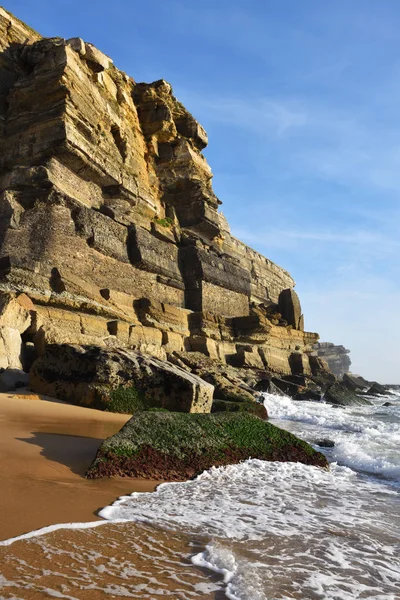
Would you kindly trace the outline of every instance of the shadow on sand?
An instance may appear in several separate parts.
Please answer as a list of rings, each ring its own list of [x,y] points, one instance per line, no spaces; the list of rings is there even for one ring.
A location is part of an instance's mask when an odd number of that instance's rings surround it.
[[[39,446],[41,449],[41,455],[51,461],[59,463],[66,466],[74,473],[83,476],[87,468],[90,466],[103,439],[65,434],[60,434],[41,432],[33,432],[32,437],[26,438],[16,438],[20,441]]]

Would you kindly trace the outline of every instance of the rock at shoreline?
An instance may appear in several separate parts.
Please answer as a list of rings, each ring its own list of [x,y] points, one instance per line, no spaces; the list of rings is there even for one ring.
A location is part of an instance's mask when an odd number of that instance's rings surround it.
[[[174,481],[191,478],[212,467],[238,463],[249,458],[257,458],[263,460],[290,461],[323,467],[328,467],[328,462],[324,455],[314,450],[310,445],[291,434],[272,425],[250,414],[224,413],[209,415],[191,415],[179,413],[157,412],[143,412],[135,414],[120,431],[103,442],[93,463],[86,473],[87,478],[97,478],[107,476],[129,476]]]
[[[369,405],[372,403],[365,398],[361,397],[354,391],[348,388],[343,384],[338,382],[330,386],[329,386],[325,393],[324,398],[325,401],[334,405],[346,406],[357,405]]]
[[[283,391],[276,385],[272,379],[266,379],[265,377],[265,379],[259,382],[256,388],[260,390],[260,391],[275,395],[284,397],[286,395],[284,391]]]
[[[342,380],[343,384],[350,389],[357,391],[364,391],[368,390],[371,384],[366,380],[362,377],[358,375],[354,375],[350,373],[344,373]]]
[[[387,390],[384,386],[376,382],[373,382],[372,386],[368,388],[367,394],[370,395],[387,395],[391,394],[391,392]]]
[[[59,345],[47,345],[44,355],[33,364],[30,373],[30,386],[36,392],[49,395],[75,404],[124,413],[131,413],[151,407],[156,407],[185,412],[210,412],[213,398],[214,387],[196,376],[174,365],[127,350],[63,344]]]
[[[246,412],[255,415],[260,418],[264,420],[268,420],[268,415],[267,411],[265,407],[262,403],[254,401],[230,401],[224,400],[216,399],[213,401],[211,413],[226,412],[235,412],[242,413]]]
[[[315,444],[318,446],[324,448],[332,448],[335,446],[335,442],[332,440],[325,438],[317,440],[316,439]]]
[[[29,375],[20,369],[6,368],[8,369],[0,369],[0,392],[6,392],[10,391],[27,386],[29,382]]]
[[[237,369],[228,365],[222,363],[199,352],[192,352],[188,353],[180,352],[175,352],[169,360],[178,359],[183,367],[188,369],[192,373],[200,377],[211,384],[215,387],[215,396],[220,399],[235,402],[254,402],[257,395],[251,387],[245,384],[242,377],[243,373]]]

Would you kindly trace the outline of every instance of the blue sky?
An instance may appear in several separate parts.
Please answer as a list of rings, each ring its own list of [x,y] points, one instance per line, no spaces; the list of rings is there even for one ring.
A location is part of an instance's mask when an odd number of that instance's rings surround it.
[[[110,55],[117,66],[139,81],[169,80],[176,94],[208,131],[210,143],[205,153],[214,173],[214,189],[223,202],[222,209],[236,235],[288,270],[295,278],[305,314],[306,329],[319,332],[322,340],[343,344],[352,350],[353,371],[383,382],[400,382],[400,224],[400,2],[396,0],[252,0],[207,0],[201,2],[154,0],[150,3],[132,1],[12,0],[4,6],[46,36],[83,37]]]

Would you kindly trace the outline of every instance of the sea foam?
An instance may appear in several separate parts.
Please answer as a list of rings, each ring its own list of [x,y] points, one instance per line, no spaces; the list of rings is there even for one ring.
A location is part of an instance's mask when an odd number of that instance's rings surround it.
[[[377,600],[397,600],[400,596],[400,489],[395,485],[399,463],[397,453],[400,417],[399,406],[382,407],[383,400],[376,400],[372,406],[337,408],[321,403],[296,402],[288,398],[265,395],[265,402],[273,422],[312,442],[327,436],[335,442],[334,448],[324,450],[332,462],[329,470],[296,463],[267,462],[251,459],[237,465],[210,469],[191,481],[160,485],[154,493],[137,493],[122,497],[99,513],[106,521],[87,524],[69,524],[47,528],[27,535],[29,544],[41,539],[48,553],[45,534],[60,528],[89,528],[82,535],[101,540],[110,536],[110,529],[97,526],[105,522],[126,532],[130,522],[141,523],[140,527],[154,527],[168,539],[183,534],[193,548],[191,560],[198,578],[191,587],[191,597],[213,597],[213,590],[223,589],[229,600],[262,600],[298,598],[305,600],[348,600],[370,598]],[[107,568],[112,570],[115,583],[114,587],[103,587],[110,595],[138,597],[133,584],[128,590],[125,575],[133,566],[128,564],[113,571],[110,558]],[[169,563],[170,575],[181,587],[180,560]],[[149,598],[162,592],[150,578],[145,584]],[[201,577],[205,569],[213,573],[210,582]],[[154,546],[155,555],[164,555],[159,546]],[[150,537],[140,551],[154,543]]]
[[[365,597],[395,597],[400,597],[400,564],[397,558],[397,545],[400,538],[400,499],[396,490],[376,481],[361,477],[353,469],[333,464],[330,471],[295,463],[284,463],[249,460],[237,465],[211,469],[190,482],[161,485],[154,494],[135,494],[123,497],[100,513],[107,519],[129,519],[156,524],[164,529],[180,530],[195,536],[200,534],[209,538],[205,550],[192,558],[194,564],[218,572],[225,582],[227,597],[242,600],[292,597],[294,591],[302,591],[301,598],[337,598],[341,600]],[[281,595],[268,595],[279,589]]]
[[[400,484],[400,455],[398,451],[400,443],[400,401],[398,397],[390,397],[390,401],[393,405],[389,407],[381,406],[389,397],[381,397],[377,399],[369,399],[374,403],[370,406],[361,406],[339,407],[317,402],[300,402],[287,398],[264,393],[264,402],[272,422],[288,430],[311,443],[323,438],[328,438],[336,443],[332,450],[324,450],[330,460],[349,467],[357,471],[384,477]]]

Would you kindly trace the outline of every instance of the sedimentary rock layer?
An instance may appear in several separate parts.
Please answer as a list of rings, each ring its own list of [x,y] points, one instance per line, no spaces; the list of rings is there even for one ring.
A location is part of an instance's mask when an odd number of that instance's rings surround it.
[[[228,224],[218,207],[221,203],[212,189],[212,172],[202,152],[208,143],[206,131],[174,96],[170,85],[163,79],[150,84],[138,83],[117,68],[109,57],[83,39],[43,38],[0,8],[0,291],[15,302],[23,292],[31,302],[24,331],[14,327],[12,334],[0,323],[0,345],[11,347],[13,357],[24,355],[27,344],[34,344],[35,357],[43,355],[47,344],[62,343],[126,347],[164,360],[175,352],[200,352],[216,360],[242,368],[257,369],[290,375],[311,373],[309,355],[319,336],[305,332],[301,309],[290,274],[232,236]]]
[[[343,345],[338,345],[328,342],[323,342],[315,344],[315,349],[318,356],[326,362],[329,368],[337,377],[341,377],[350,371],[351,361],[349,357],[350,350],[346,349]]]

